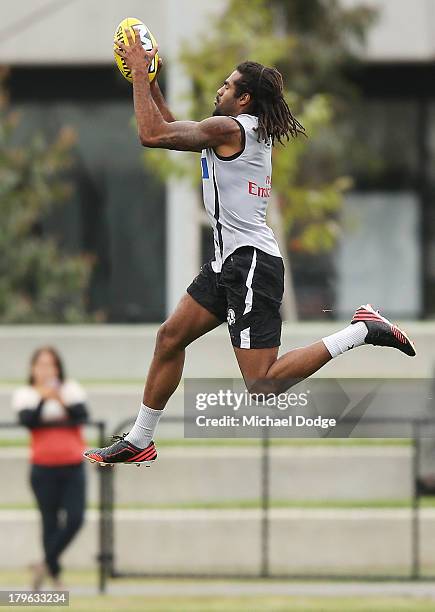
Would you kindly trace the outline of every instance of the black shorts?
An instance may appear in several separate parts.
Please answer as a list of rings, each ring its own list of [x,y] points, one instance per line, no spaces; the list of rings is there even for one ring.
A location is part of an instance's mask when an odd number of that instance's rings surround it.
[[[272,348],[280,345],[282,321],[280,311],[284,287],[284,268],[282,258],[273,256],[253,247],[246,246],[238,249],[226,259],[220,273],[214,272],[210,262],[205,264],[198,275],[186,290],[192,298],[223,322],[227,321],[231,339],[233,346],[241,348]]]

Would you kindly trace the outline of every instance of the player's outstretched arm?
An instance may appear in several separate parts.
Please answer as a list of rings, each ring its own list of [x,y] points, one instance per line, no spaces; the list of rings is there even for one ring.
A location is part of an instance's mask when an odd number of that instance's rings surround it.
[[[129,29],[126,33],[130,45],[117,42],[117,54],[124,58],[132,73],[133,83],[134,105],[139,139],[144,146],[185,151],[200,151],[204,148],[235,144],[240,138],[240,129],[235,121],[227,117],[212,117],[201,122],[179,121],[167,122],[163,117],[153,98],[148,76],[148,69],[157,51],[155,47],[150,53],[143,49],[139,36],[136,32],[134,42]]]
[[[142,132],[139,128],[139,138],[143,146],[154,148],[160,148],[173,150],[199,152],[206,148],[214,148],[223,145],[230,145],[240,141],[240,129],[237,123],[228,117],[211,117],[200,122],[188,121],[175,121],[171,123],[162,122],[162,123],[150,125],[147,123]]]
[[[227,144],[232,144],[240,141],[240,128],[235,121],[227,117],[212,117],[200,122],[188,121],[165,121],[151,94],[150,86],[147,74],[143,69],[137,72],[133,68],[132,73],[133,77],[134,105],[139,139],[142,145],[146,147],[198,152],[205,148],[216,147]]]
[[[158,80],[158,76],[162,66],[163,62],[162,58],[159,58],[158,67],[156,75],[150,86],[151,94],[154,101],[164,120],[169,123],[177,120],[176,119],[170,110],[163,95],[159,86]]]

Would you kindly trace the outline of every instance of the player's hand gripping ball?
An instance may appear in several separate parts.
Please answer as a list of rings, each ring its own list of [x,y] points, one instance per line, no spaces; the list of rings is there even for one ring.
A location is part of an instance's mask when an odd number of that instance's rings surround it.
[[[154,37],[145,24],[136,18],[126,18],[120,23],[116,29],[114,39],[114,54],[117,65],[122,75],[132,84],[132,72],[127,59],[117,53],[121,52],[117,42],[126,47],[130,46],[130,42],[127,33],[130,32],[130,40],[135,41],[138,33],[142,47],[146,52],[150,52],[157,47],[157,43]],[[152,58],[148,68],[148,75],[151,83],[154,79],[158,70],[159,61],[158,52]],[[144,63],[147,61],[144,56]]]

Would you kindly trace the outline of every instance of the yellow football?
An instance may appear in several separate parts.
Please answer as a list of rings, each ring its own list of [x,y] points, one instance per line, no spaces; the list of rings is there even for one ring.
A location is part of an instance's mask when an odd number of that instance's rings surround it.
[[[129,30],[134,40],[135,34],[134,30],[139,31],[139,33],[143,48],[148,51],[157,46],[157,43],[154,37],[145,24],[138,19],[134,18],[123,19],[116,29],[114,37],[114,54],[117,65],[122,75],[131,83],[132,81],[132,74],[125,61],[125,60],[115,53],[116,46],[115,42],[121,42],[128,46],[129,42],[126,34],[126,30]],[[155,78],[158,66],[158,54],[157,52],[150,66],[148,71],[150,83]]]

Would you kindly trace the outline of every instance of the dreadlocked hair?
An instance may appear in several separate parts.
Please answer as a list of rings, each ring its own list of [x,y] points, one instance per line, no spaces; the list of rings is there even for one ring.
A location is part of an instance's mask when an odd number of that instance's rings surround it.
[[[277,69],[264,66],[256,62],[248,61],[237,66],[237,71],[242,75],[235,83],[235,94],[237,98],[248,92],[253,98],[248,112],[258,117],[258,140],[267,142],[270,138],[273,146],[276,140],[283,145],[283,138],[297,137],[298,133],[306,135],[305,129],[301,124],[292,114],[288,105],[283,96],[283,79],[281,74]]]

